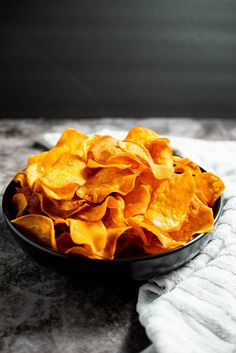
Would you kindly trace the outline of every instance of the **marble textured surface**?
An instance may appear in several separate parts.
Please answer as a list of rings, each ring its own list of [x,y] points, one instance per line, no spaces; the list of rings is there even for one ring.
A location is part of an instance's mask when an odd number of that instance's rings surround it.
[[[18,246],[12,239],[5,225],[1,213],[0,218],[0,351],[6,353],[22,353],[26,352],[33,353],[75,353],[79,352],[104,353],[133,353],[138,352],[145,348],[149,343],[144,331],[139,323],[136,311],[136,303],[139,284],[134,282],[122,283],[84,279],[63,275],[43,267],[30,259]],[[135,125],[142,125],[153,129],[162,134],[166,134],[216,140],[236,140],[236,124],[235,120],[205,119],[185,119],[175,118],[171,119],[157,118],[102,119],[52,120],[43,118],[35,120],[31,119],[19,120],[0,120],[0,181],[1,195],[6,185],[18,170],[25,166],[27,155],[40,152],[40,146],[34,145],[38,135],[47,131],[60,131],[69,126],[77,128],[86,133],[104,128],[125,130]]]

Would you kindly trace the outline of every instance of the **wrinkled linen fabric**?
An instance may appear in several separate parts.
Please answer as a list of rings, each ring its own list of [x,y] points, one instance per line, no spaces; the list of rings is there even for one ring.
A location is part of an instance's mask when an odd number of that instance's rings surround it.
[[[235,190],[236,182],[236,143],[228,141],[207,141],[171,137],[172,144],[181,155],[188,157],[207,170],[217,174],[225,181],[226,189],[223,195],[223,206],[222,213],[217,224],[210,235],[210,241],[200,254],[181,268],[161,276],[154,276],[140,288],[137,306],[140,321],[145,328],[146,332],[152,343],[143,353],[170,353],[174,352],[189,353],[236,353],[236,194]]]

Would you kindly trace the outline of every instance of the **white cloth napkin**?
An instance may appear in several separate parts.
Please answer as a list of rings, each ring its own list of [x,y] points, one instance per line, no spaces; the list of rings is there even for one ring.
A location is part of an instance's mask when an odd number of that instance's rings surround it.
[[[211,234],[211,240],[198,256],[184,266],[163,276],[155,276],[140,288],[137,306],[140,321],[145,328],[148,336],[153,343],[144,353],[171,353],[175,352],[188,353],[236,353],[236,194],[235,190],[236,180],[236,142],[210,142],[184,138],[171,138],[172,144],[184,155],[188,156],[205,168],[214,172],[221,176],[227,186],[224,195],[224,204],[222,214],[217,225]]]
[[[236,353],[236,193],[235,189],[236,181],[236,142],[214,141],[205,141],[186,138],[171,137],[172,146],[179,150],[181,154],[188,157],[207,170],[215,172],[222,178],[226,185],[226,190],[224,194],[224,202],[222,214],[215,228],[211,234],[210,241],[198,256],[182,267],[165,275],[155,276],[140,288],[137,306],[140,321],[145,328],[148,336],[153,343],[142,353]],[[37,141],[50,148],[57,140],[60,135],[46,134]],[[120,139],[126,133],[104,130],[99,133],[116,135]]]

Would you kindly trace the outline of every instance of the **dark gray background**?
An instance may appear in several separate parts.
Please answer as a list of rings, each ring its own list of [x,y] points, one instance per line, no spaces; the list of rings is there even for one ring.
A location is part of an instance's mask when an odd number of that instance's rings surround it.
[[[58,117],[127,116],[178,116],[209,117],[234,117],[236,111],[236,2],[232,0],[142,0],[133,1],[127,0],[114,1],[110,0],[30,1],[6,1],[0,10],[0,116],[9,117],[37,117],[41,116]]]

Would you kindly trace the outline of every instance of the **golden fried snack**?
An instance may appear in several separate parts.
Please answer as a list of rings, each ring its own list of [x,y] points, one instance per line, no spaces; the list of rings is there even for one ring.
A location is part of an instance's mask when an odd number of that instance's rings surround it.
[[[224,189],[224,185],[219,177],[210,172],[203,172],[200,167],[191,160],[174,155],[168,138],[161,137],[155,132],[143,127],[133,127],[124,140],[118,140],[111,136],[95,135],[91,137],[71,128],[65,130],[55,147],[48,151],[29,157],[26,171],[21,171],[16,174],[14,181],[18,184],[12,202],[16,218],[11,222],[35,241],[59,252],[99,259],[114,259],[130,248],[140,250],[145,254],[160,253],[185,244],[197,234],[210,231],[214,227],[213,205]]]

